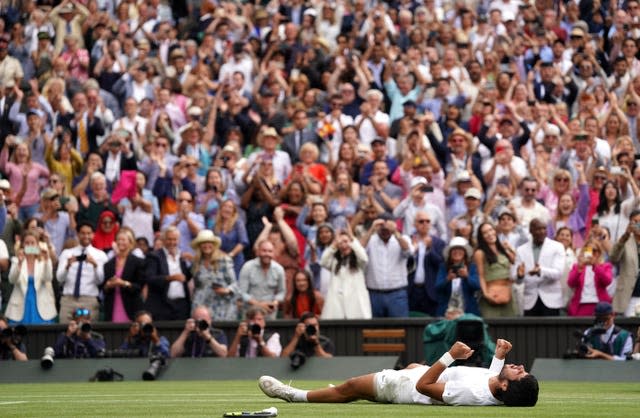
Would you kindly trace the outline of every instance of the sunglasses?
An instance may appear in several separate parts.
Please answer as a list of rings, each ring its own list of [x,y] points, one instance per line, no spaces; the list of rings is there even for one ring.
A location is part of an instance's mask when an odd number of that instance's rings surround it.
[[[565,177],[557,177],[553,179],[555,180],[553,181],[560,182],[569,182],[569,179]]]
[[[165,147],[165,148],[169,145],[165,143],[156,143],[155,145],[158,147]]]
[[[415,221],[419,224],[431,223],[431,220],[427,219],[422,219],[421,220],[417,220]]]
[[[524,188],[524,191],[527,192],[537,192],[537,189],[535,188]]]
[[[88,309],[84,308],[79,308],[75,310],[74,315],[74,316],[79,317],[84,316],[88,316],[90,315],[90,311]]]
[[[193,201],[190,199],[178,199],[178,202],[185,202],[190,203]]]
[[[605,176],[594,176],[594,180],[605,180],[608,178]]]

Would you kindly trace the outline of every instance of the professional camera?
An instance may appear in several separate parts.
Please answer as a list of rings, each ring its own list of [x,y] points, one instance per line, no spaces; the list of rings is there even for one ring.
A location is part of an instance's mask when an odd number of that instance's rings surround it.
[[[97,381],[101,382],[112,381],[120,381],[124,380],[124,376],[120,373],[111,368],[104,368],[98,370],[89,380],[92,382]]]
[[[253,335],[259,335],[262,331],[262,329],[260,325],[256,323],[252,323],[250,327],[250,331],[252,334]]]
[[[149,323],[146,323],[141,326],[141,332],[140,330],[141,336],[151,336],[155,328],[154,328],[153,324]]]
[[[41,359],[41,368],[47,370],[52,368],[54,364],[55,350],[51,347],[47,347],[44,349],[44,353]]]
[[[293,351],[289,356],[290,360],[290,365],[294,370],[299,368],[300,367],[305,364],[306,360],[306,355],[302,352],[298,350]]]
[[[2,329],[0,334],[0,338],[5,339],[10,339],[14,345],[19,345],[27,334],[27,328],[23,325],[18,325],[14,327],[9,327]]]
[[[142,375],[143,380],[148,381],[156,380],[157,377],[166,364],[165,358],[159,355],[155,355],[150,358],[150,364],[147,370]]]
[[[563,357],[566,359],[584,359],[592,346],[590,342],[592,337],[601,335],[607,332],[603,322],[595,322],[593,326],[584,332],[577,330],[574,333],[574,337],[578,340],[574,349],[568,350]]]
[[[209,328],[209,324],[206,320],[202,319],[195,322],[197,327],[200,331],[204,331],[208,329]]]
[[[308,336],[313,336],[317,334],[317,328],[313,325],[310,324],[306,326],[305,330],[305,334]]]

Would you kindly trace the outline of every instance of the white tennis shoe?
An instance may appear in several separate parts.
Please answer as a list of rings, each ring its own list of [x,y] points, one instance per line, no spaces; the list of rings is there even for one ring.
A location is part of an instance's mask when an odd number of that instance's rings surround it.
[[[284,400],[288,402],[294,402],[294,393],[295,389],[270,376],[263,376],[259,378],[259,386],[262,391],[268,396],[274,398],[278,398]]]

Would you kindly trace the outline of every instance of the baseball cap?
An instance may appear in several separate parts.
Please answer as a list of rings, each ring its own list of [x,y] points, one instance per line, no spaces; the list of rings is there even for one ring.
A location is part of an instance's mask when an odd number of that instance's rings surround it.
[[[423,177],[422,176],[419,176],[412,178],[410,184],[410,188],[412,189],[417,186],[420,185],[428,185],[428,184],[427,180]]]
[[[596,317],[597,316],[605,316],[610,314],[613,313],[613,309],[611,304],[608,302],[599,302],[596,306],[594,312]]]
[[[553,124],[548,124],[545,130],[545,135],[550,136],[559,136],[560,134],[560,128],[557,126]]]
[[[464,197],[465,198],[473,198],[479,200],[483,199],[482,198],[482,193],[477,188],[473,187],[471,187],[465,192]]]
[[[458,172],[455,179],[456,182],[467,182],[471,181],[471,177],[468,171],[466,170],[462,170]]]
[[[55,189],[51,188],[45,188],[41,193],[40,197],[46,200],[50,200],[58,196],[59,196],[59,194]]]

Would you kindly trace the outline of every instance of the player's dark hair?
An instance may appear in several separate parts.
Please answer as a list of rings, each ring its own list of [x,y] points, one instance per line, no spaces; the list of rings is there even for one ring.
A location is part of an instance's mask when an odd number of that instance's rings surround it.
[[[536,405],[538,399],[539,389],[538,381],[534,376],[529,374],[523,377],[519,380],[513,380],[509,382],[506,390],[501,393],[501,399],[506,406],[510,406],[531,407]]]

